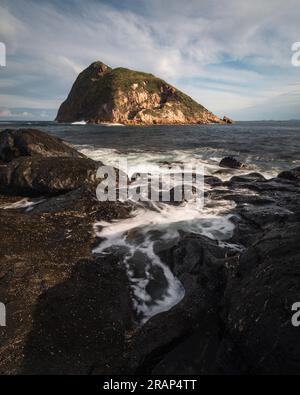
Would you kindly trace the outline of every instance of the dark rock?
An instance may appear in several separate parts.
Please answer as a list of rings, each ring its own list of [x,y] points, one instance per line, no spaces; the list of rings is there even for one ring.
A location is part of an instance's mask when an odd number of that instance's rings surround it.
[[[204,176],[204,181],[205,183],[214,187],[220,186],[224,183],[223,182],[220,178],[213,176]]]
[[[128,282],[124,267],[106,260],[81,261],[74,267],[69,277],[63,282],[43,292],[38,299],[33,315],[33,326],[26,342],[24,363],[21,373],[34,374],[111,374],[122,373],[126,365],[125,361],[126,333],[132,326]]]
[[[186,291],[184,299],[169,311],[152,318],[137,334],[131,346],[133,355],[132,363],[138,373],[145,374],[158,371],[161,366],[155,367],[169,353],[173,351],[178,355],[177,346],[185,347],[185,341],[187,341],[189,350],[194,340],[198,345],[194,350],[205,349],[204,343],[210,339],[211,343],[206,355],[203,351],[203,359],[200,355],[198,360],[186,367],[185,372],[215,371],[215,352],[218,342],[215,343],[220,326],[217,312],[220,307],[221,296],[225,288],[225,273],[224,269],[225,251],[217,245],[217,243],[205,237],[186,235],[178,242],[174,241],[172,243],[163,241],[155,243],[154,248],[155,253],[159,255],[163,262],[167,263],[175,275],[182,283]],[[168,366],[162,369],[162,373],[179,373],[178,366],[182,366],[186,355],[181,354],[181,361],[175,360]],[[208,332],[208,326],[204,327],[202,322],[209,322],[211,326]],[[209,359],[209,363],[203,364],[205,358]],[[161,333],[167,333],[167,336],[162,336]],[[167,365],[162,361],[163,366]]]
[[[291,170],[287,171],[285,171],[281,172],[278,176],[278,178],[292,181],[299,182],[300,182],[300,167],[298,167]]]
[[[77,151],[69,144],[58,138],[45,133],[36,129],[7,129],[0,132],[0,159],[4,162],[9,162],[16,158],[23,156],[34,156],[36,155],[44,157],[61,157],[80,158],[85,157]]]
[[[236,169],[239,169],[244,167],[244,164],[236,158],[232,157],[226,157],[222,159],[219,165],[221,167]]]
[[[92,254],[93,245],[98,244],[93,227],[95,221],[110,221],[124,217],[128,217],[131,209],[129,204],[113,202],[99,202],[93,199],[92,191],[81,188],[66,194],[46,199],[28,213],[24,213],[19,210],[0,210],[0,300],[7,305],[7,327],[0,328],[0,374],[32,373],[55,373],[84,374],[102,372],[120,372],[126,365],[124,354],[125,340],[127,328],[131,326],[129,295],[127,278],[117,256],[103,260],[95,259]],[[1,196],[1,204],[15,203],[18,197]]]
[[[227,123],[228,124],[232,124],[235,122],[233,120],[226,116],[223,117],[223,122]]]
[[[167,284],[165,275],[159,265],[152,267],[142,248],[126,261],[127,267],[122,265],[123,249],[110,248],[110,254],[95,257],[91,251],[99,242],[94,230],[95,223],[128,217],[135,204],[97,201],[95,190],[95,172],[99,164],[85,158],[40,155],[35,151],[28,154],[17,152],[10,162],[0,165],[0,188],[7,194],[0,197],[0,301],[7,305],[7,327],[0,327],[0,373],[77,374],[285,374],[298,373],[300,364],[299,328],[291,326],[291,306],[299,300],[300,218],[300,187],[296,175],[268,180],[256,173],[235,177],[225,183],[214,177],[206,177],[205,181],[211,185],[207,194],[210,198],[207,204],[218,205],[220,200],[232,200],[238,205],[227,212],[236,226],[231,238],[219,243],[203,236],[179,232],[176,239],[165,239],[163,231],[155,230],[145,234],[134,229],[128,231],[127,241],[142,245],[147,238],[153,242],[153,252],[167,265],[184,287],[185,295],[181,302],[169,310],[151,318],[142,328],[132,321],[137,318],[131,305],[139,301],[133,297],[125,270],[129,268],[136,279],[144,278],[146,270],[152,275],[146,289],[154,301],[163,297]],[[2,209],[7,204],[18,204],[18,195],[44,196],[27,212],[23,209]]]
[[[243,183],[259,181],[266,181],[265,177],[259,173],[250,173],[250,174],[239,176],[235,176],[230,179],[230,182],[233,183]]]
[[[291,221],[273,227],[263,238],[245,252],[241,257],[237,275],[228,285],[226,293],[226,317],[225,322],[228,333],[225,343],[232,344],[235,350],[234,359],[230,358],[231,352],[226,345],[221,353],[229,355],[225,364],[222,369],[228,374],[228,366],[235,366],[240,373],[255,374],[298,374],[300,363],[299,329],[292,326],[291,321],[292,313],[291,308],[294,303],[299,300],[300,288],[299,278],[300,274],[299,262],[300,256],[300,223],[298,218],[295,222]],[[243,366],[242,371],[237,364],[238,360],[243,360]],[[235,355],[239,353],[239,359]],[[228,360],[232,361],[228,365]]]
[[[216,176],[225,176],[234,175],[236,173],[236,169],[225,168],[221,168],[221,169],[214,171],[213,175],[214,174]]]
[[[279,207],[275,205],[271,205],[266,207],[243,207],[240,212],[241,215],[250,222],[252,222],[260,226],[272,223],[273,224],[294,214],[285,208]]]
[[[219,195],[213,191],[214,192],[210,194],[211,198],[213,195],[215,199],[217,199],[233,201],[239,205],[268,205],[276,203],[276,200],[269,197],[260,196],[256,195],[252,195],[239,193],[227,193],[219,194]]]
[[[88,217],[92,221],[101,221],[99,220],[109,221],[112,219],[120,219],[129,217],[131,211],[134,210],[134,205],[129,202],[123,203],[118,201],[114,202],[108,201],[99,202],[96,197],[94,185],[85,185],[75,190],[61,195],[60,195],[44,199],[30,210],[34,214],[48,214],[60,212],[67,212],[72,215],[76,215]]]
[[[0,167],[0,192],[25,196],[51,196],[67,192],[76,189],[86,183],[95,181],[97,169],[99,168],[99,163],[86,158],[58,157],[54,158],[50,157],[24,157],[15,160],[5,167]]]

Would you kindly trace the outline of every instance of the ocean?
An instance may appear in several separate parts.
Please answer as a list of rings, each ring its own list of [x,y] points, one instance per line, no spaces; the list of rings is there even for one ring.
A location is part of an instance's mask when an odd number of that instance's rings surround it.
[[[125,155],[132,164],[148,164],[165,161],[198,160],[207,165],[209,169],[214,168],[224,156],[233,155],[239,156],[254,169],[272,177],[278,172],[300,164],[300,121],[238,122],[233,125],[216,125],[140,126],[86,125],[58,124],[54,122],[2,122],[0,124],[0,129],[9,128],[37,128],[51,133],[68,141],[92,158],[101,160],[105,163],[111,163],[120,155]]]
[[[215,175],[225,181],[236,175],[260,171],[267,179],[276,176],[280,171],[300,165],[300,120],[287,122],[238,122],[233,125],[154,126],[140,127],[132,126],[59,124],[52,122],[0,122],[0,129],[9,128],[36,128],[57,136],[71,143],[80,151],[92,159],[99,160],[105,164],[118,166],[120,159],[127,159],[130,174],[135,172],[148,173],[159,172],[168,165],[180,162],[186,164],[204,166],[204,175]],[[125,265],[132,289],[133,303],[138,320],[143,323],[153,316],[169,309],[181,301],[185,293],[183,286],[157,254],[155,247],[158,240],[168,243],[179,242],[182,232],[205,236],[232,250],[242,251],[244,246],[229,243],[235,228],[233,219],[235,203],[230,201],[213,200],[206,196],[204,207],[200,210],[198,205],[191,202],[175,205],[161,202],[143,203],[138,205],[130,218],[110,223],[100,222],[94,224],[94,230],[101,240],[93,253],[104,257],[113,252],[120,251],[121,263]],[[230,155],[238,156],[247,166],[244,170],[220,169],[219,164],[222,158]],[[212,187],[206,185],[205,193]]]

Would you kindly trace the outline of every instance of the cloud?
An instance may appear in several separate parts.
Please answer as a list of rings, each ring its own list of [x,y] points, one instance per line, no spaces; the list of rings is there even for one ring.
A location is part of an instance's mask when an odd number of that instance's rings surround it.
[[[6,108],[0,108],[0,118],[3,120],[37,120],[44,120],[53,119],[54,115],[54,112],[52,111],[41,109],[16,108],[12,109]]]
[[[0,109],[0,117],[3,118],[7,119],[10,118],[30,118],[34,115],[30,112],[26,111],[17,111],[15,112],[9,109]]]
[[[8,55],[6,68],[0,70],[1,76],[0,85],[1,89],[0,102],[1,107],[57,108],[68,92],[78,73],[92,62],[98,59],[114,67],[121,66],[151,72],[169,81],[191,95],[215,113],[232,115],[240,108],[245,109],[243,117],[247,117],[247,109],[266,103],[272,103],[271,99],[280,95],[291,84],[295,84],[299,77],[300,70],[291,66],[291,44],[299,39],[300,8],[295,0],[278,1],[258,0],[247,1],[229,0],[225,3],[217,0],[190,0],[183,5],[180,0],[124,0],[121,6],[119,1],[101,1],[88,0],[84,2],[75,0],[53,1],[16,0],[12,2],[3,0],[0,6],[0,40],[6,43]],[[287,100],[290,93],[286,92],[282,100]]]
[[[1,110],[0,108],[0,117],[11,117],[12,115],[11,111],[6,109]]]

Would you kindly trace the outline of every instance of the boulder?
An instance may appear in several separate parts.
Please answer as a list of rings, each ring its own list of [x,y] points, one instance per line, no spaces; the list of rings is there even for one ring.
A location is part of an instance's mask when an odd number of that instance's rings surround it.
[[[222,159],[219,165],[221,167],[236,169],[239,169],[244,167],[244,165],[241,161],[234,157],[233,157],[229,156],[231,157],[226,157]]]
[[[234,122],[232,119],[226,116],[223,117],[223,122],[229,124],[233,124]]]
[[[281,172],[278,176],[278,178],[292,181],[299,182],[300,182],[300,167],[296,167],[296,168],[286,171]]]
[[[0,161],[6,162],[6,163],[22,156],[36,156],[36,155],[44,157],[59,157],[82,158],[84,156],[74,149],[72,146],[60,139],[36,129],[6,129],[0,133]]]
[[[87,158],[63,157],[41,157],[23,157],[15,160],[6,166],[0,166],[0,190],[2,193],[19,195],[32,197],[33,196],[51,196],[67,192],[78,188],[84,184],[95,180],[99,163]]]

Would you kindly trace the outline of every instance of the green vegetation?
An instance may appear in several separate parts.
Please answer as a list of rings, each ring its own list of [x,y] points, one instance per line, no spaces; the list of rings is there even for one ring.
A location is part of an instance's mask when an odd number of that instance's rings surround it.
[[[95,62],[81,73],[77,79],[66,102],[61,107],[61,111],[58,118],[63,114],[62,119],[77,119],[108,120],[112,119],[112,110],[117,108],[120,114],[124,113],[129,120],[133,120],[137,116],[140,111],[155,118],[160,118],[164,113],[165,108],[172,110],[174,115],[183,113],[187,122],[201,121],[206,110],[203,106],[199,104],[190,97],[169,84],[165,81],[149,73],[136,71],[121,67],[112,69],[101,62]],[[158,99],[149,98],[153,108],[146,109],[137,103],[118,100],[126,97],[136,83],[136,92],[146,92],[150,95],[156,94]]]
[[[112,87],[114,91],[120,90],[124,92],[128,91],[134,83],[142,84],[144,81],[146,84],[145,88],[151,93],[158,93],[162,85],[163,81],[157,78],[153,75],[148,73],[140,72],[135,71],[124,68],[117,68],[112,70],[111,74],[113,78],[113,85]]]

